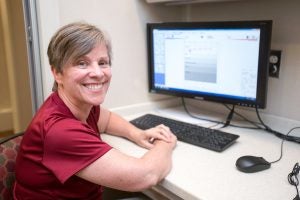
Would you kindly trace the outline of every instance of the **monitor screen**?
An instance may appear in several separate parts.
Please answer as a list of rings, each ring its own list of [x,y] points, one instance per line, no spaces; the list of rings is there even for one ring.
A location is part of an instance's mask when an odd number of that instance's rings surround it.
[[[223,103],[252,107],[265,108],[266,104],[268,72],[268,64],[270,48],[272,21],[241,21],[219,22],[195,22],[147,23],[148,54],[149,60],[149,80],[150,92],[180,96],[185,97],[196,98]]]

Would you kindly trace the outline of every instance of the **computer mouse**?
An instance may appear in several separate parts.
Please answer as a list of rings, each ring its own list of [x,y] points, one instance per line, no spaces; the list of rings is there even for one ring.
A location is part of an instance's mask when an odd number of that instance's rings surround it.
[[[243,156],[237,159],[236,164],[237,169],[243,172],[248,173],[258,172],[270,168],[271,164],[262,157],[251,156],[247,155],[248,156]]]

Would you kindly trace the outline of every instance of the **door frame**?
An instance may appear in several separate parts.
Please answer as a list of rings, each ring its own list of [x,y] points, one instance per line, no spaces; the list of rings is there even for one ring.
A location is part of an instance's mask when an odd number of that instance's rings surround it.
[[[37,13],[37,6],[35,0],[22,0],[23,2],[24,19],[26,35],[26,40],[28,56],[29,73],[30,79],[31,93],[32,103],[33,115],[42,104],[44,100],[43,83],[41,56],[40,43],[38,22]]]

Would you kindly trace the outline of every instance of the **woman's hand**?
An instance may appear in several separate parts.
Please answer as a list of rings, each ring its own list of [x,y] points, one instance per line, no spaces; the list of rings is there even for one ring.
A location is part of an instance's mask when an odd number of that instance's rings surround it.
[[[153,143],[156,140],[162,140],[168,143],[172,142],[174,137],[174,135],[168,127],[162,124],[157,126],[156,127],[145,130],[141,130],[136,134],[135,135],[134,141],[139,145],[148,149],[150,149],[154,146]]]

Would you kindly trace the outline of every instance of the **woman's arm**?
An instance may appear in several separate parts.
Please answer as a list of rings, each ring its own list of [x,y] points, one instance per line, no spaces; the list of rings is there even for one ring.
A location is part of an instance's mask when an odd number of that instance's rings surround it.
[[[112,149],[104,155],[88,166],[77,173],[76,175],[88,181],[101,185],[121,190],[130,191],[140,191],[155,185],[165,177],[170,171],[172,163],[172,153],[177,141],[176,137],[172,134],[170,137],[170,142],[166,142],[162,140],[155,140],[152,148],[140,158],[136,158],[126,155],[115,149]]]
[[[144,131],[137,128],[118,115],[107,110],[108,109],[101,108],[100,118],[98,124],[100,131],[127,138],[134,141],[140,145],[150,149],[140,158],[131,157],[115,149],[112,149],[87,167],[79,171],[76,175],[88,181],[111,188],[128,191],[140,191],[155,185],[167,175],[171,169],[172,163],[172,153],[177,143],[177,139],[175,135],[173,135],[169,129],[163,125]]]
[[[146,130],[142,130],[134,126],[126,120],[117,114],[110,111],[102,107],[101,108],[100,114],[100,118],[98,124],[98,125],[100,132],[105,132],[114,135],[127,138],[128,139],[136,143],[141,146],[149,149],[153,147],[153,141],[157,139],[167,141],[165,142],[170,142],[170,135],[172,134],[169,128],[163,125],[160,125],[156,127]]]

